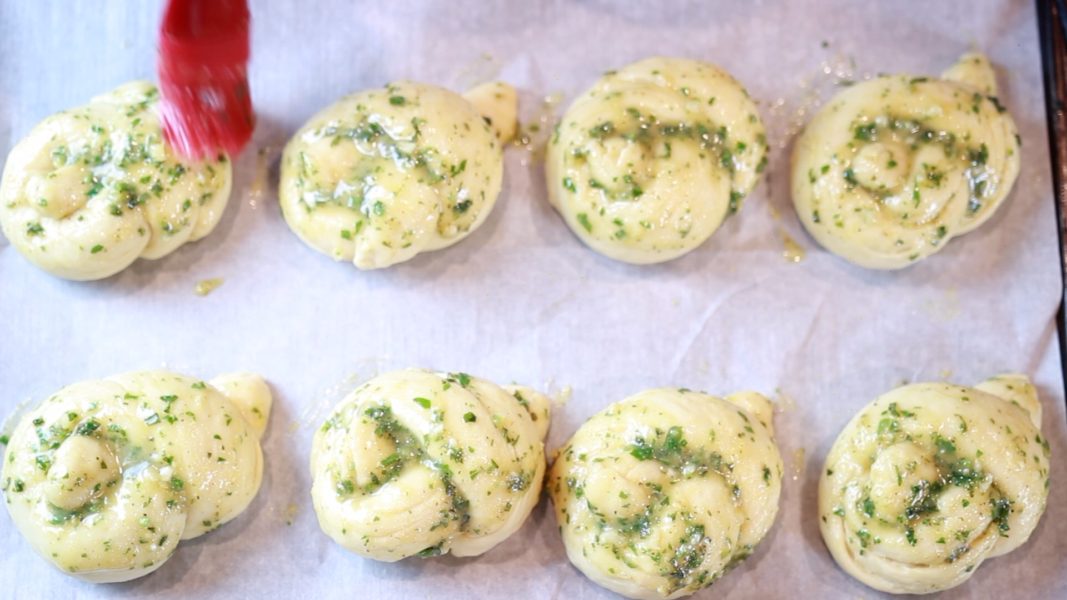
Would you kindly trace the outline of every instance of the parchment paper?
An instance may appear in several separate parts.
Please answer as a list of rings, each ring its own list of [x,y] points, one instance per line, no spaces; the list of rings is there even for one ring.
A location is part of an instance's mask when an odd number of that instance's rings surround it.
[[[398,366],[426,366],[535,385],[571,399],[554,413],[549,446],[556,449],[586,418],[609,403],[651,386],[672,385],[723,393],[752,388],[781,399],[777,436],[788,470],[777,523],[754,556],[698,598],[878,597],[834,566],[816,526],[816,486],[824,455],[845,422],[868,401],[902,382],[947,379],[968,385],[1005,369],[1029,372],[1040,388],[1053,455],[1051,503],[1029,544],[983,565],[969,583],[943,597],[1067,598],[1067,424],[1053,317],[1061,289],[1033,2],[665,1],[661,2],[449,0],[363,3],[255,1],[252,88],[260,120],[253,146],[236,160],[235,192],[223,221],[211,236],[158,261],[141,261],[116,277],[97,283],[64,282],[35,269],[4,241],[0,249],[0,413],[78,380],[142,368],[168,367],[204,377],[242,368],[267,376],[277,397],[265,443],[265,483],[248,512],[216,532],[183,544],[157,573],[128,584],[93,586],[62,575],[32,553],[5,513],[0,519],[0,597],[80,597],[533,598],[612,598],[570,566],[545,500],[520,532],[483,557],[377,563],[349,554],[320,533],[310,504],[308,458],[311,435],[331,404],[360,380]],[[495,74],[521,88],[525,122],[540,117],[543,96],[561,93],[565,105],[604,71],[656,53],[715,61],[733,73],[759,101],[773,147],[768,175],[740,212],[696,252],[661,266],[635,267],[609,261],[582,246],[548,205],[536,152],[508,149],[504,192],[485,225],[461,244],[381,272],[362,273],[309,250],[285,227],[276,200],[277,157],[286,139],[314,112],[344,94],[405,77],[459,88]],[[989,223],[922,263],[898,273],[864,272],[818,248],[796,221],[787,190],[789,139],[838,79],[906,71],[936,75],[972,46],[986,51],[998,68],[1003,101],[1016,119],[1023,141],[1023,170],[1009,201]],[[0,0],[0,157],[40,119],[134,78],[153,78],[158,2]],[[207,298],[193,294],[197,281],[217,276],[226,282]],[[783,258],[785,233],[807,252],[799,264]]]

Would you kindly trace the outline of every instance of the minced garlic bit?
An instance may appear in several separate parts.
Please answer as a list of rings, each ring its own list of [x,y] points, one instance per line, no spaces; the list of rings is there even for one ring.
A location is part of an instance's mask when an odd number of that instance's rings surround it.
[[[210,279],[205,279],[198,282],[195,287],[195,291],[196,295],[203,297],[208,295],[224,283],[224,279],[220,278],[208,278]]]

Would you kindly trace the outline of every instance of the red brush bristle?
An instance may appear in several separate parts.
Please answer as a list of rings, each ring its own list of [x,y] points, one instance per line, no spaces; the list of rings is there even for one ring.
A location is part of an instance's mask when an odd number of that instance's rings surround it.
[[[251,137],[255,122],[247,78],[247,63],[249,55],[249,14],[245,0],[171,0],[167,5],[161,29],[158,70],[161,95],[161,115],[165,139],[180,154],[193,160],[223,152],[237,154]]]

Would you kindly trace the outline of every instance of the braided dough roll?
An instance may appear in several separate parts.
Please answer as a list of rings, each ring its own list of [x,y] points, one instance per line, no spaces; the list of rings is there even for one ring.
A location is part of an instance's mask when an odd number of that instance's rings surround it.
[[[1020,141],[1013,120],[996,98],[995,74],[985,56],[968,53],[939,79],[906,75],[885,76],[853,85],[837,95],[818,113],[797,140],[793,155],[792,188],[796,212],[807,230],[823,247],[855,264],[874,269],[901,269],[940,250],[954,237],[969,232],[988,220],[1007,197],[1019,171]]]
[[[588,246],[612,259],[639,264],[664,262],[690,252],[713,234],[727,216],[738,210],[744,197],[754,188],[766,164],[767,142],[756,107],[742,86],[726,72],[710,64],[675,58],[649,58],[604,75],[594,86],[578,97],[564,115],[546,151],[546,173],[549,198],[574,233]]]
[[[412,556],[433,557],[450,552],[458,557],[483,554],[519,529],[538,501],[545,469],[543,442],[549,423],[549,400],[544,396],[524,386],[502,386],[462,373],[447,374],[411,369],[383,374],[360,386],[339,403],[331,417],[314,436],[311,460],[313,502],[322,530],[338,543],[361,556],[391,562]]]
[[[47,117],[10,151],[0,184],[0,224],[6,237],[30,262],[56,276],[76,280],[98,280],[123,270],[138,258],[159,259],[186,243],[201,239],[215,228],[226,206],[232,185],[231,164],[224,153],[213,160],[195,164],[175,156],[163,139],[157,105],[160,94],[150,82],[132,82],[91,100],[89,104]]]
[[[850,574],[875,589],[893,593],[931,593],[964,583],[984,560],[1010,552],[1027,541],[1045,510],[1049,479],[1049,446],[1040,433],[1041,407],[1034,388],[1023,374],[1000,375],[972,388],[940,383],[921,383],[900,387],[876,399],[848,423],[829,452],[819,488],[820,526],[825,543],[838,564]]]
[[[38,553],[64,572],[92,582],[119,582],[143,576],[162,566],[175,550],[180,540],[195,538],[239,516],[255,496],[261,483],[262,457],[259,440],[265,428],[271,404],[270,390],[260,377],[247,373],[226,374],[209,383],[165,371],[144,371],[78,383],[61,389],[20,420],[12,435],[4,457],[3,484],[7,508],[16,526]]]
[[[310,247],[337,260],[351,261],[359,269],[382,268],[411,259],[420,252],[442,249],[464,239],[484,222],[500,194],[503,170],[503,137],[515,133],[516,92],[504,83],[491,83],[471,90],[469,99],[433,85],[401,81],[380,89],[364,91],[345,97],[315,115],[297,132],[287,146],[282,159],[279,195],[283,214],[291,229]]]
[[[570,561],[596,583],[631,598],[651,600],[687,596],[711,584],[750,555],[772,525],[777,512],[783,465],[771,431],[772,408],[767,398],[751,392],[738,393],[723,399],[693,391],[663,388],[644,391],[615,404],[590,418],[561,450],[550,471],[547,485]]]

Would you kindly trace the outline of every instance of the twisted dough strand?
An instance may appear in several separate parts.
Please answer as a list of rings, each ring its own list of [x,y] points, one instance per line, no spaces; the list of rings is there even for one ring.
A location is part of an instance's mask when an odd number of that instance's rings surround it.
[[[575,100],[561,120],[545,154],[548,197],[575,234],[594,250],[617,260],[640,264],[666,261],[691,251],[713,234],[728,215],[739,209],[742,201],[754,187],[766,163],[767,143],[755,105],[740,84],[724,71],[712,65],[684,59],[650,58],[607,74]]]
[[[225,154],[201,163],[190,163],[174,155],[163,139],[157,110],[158,90],[148,82],[132,82],[91,100],[88,104],[46,118],[15,146],[8,158],[0,185],[0,220],[5,236],[33,263],[52,274],[69,279],[88,280],[104,278],[125,269],[139,257],[154,259],[167,255],[185,243],[203,238],[215,228],[226,206],[231,188],[231,166]]]
[[[473,103],[450,91],[430,85],[401,81],[382,89],[364,91],[343,98],[311,118],[287,145],[282,159],[279,195],[283,213],[291,229],[309,246],[337,260],[351,261],[360,269],[382,268],[407,260],[421,252],[442,249],[463,239],[482,224],[494,206],[501,187],[503,167],[501,142]],[[500,84],[501,105],[514,113],[514,91]],[[482,107],[491,107],[495,96],[480,89],[476,99]]]
[[[12,435],[4,460],[3,486],[11,518],[36,551],[66,573],[94,582],[128,581],[156,570],[171,556],[180,540],[194,538],[238,516],[253,499],[261,482],[262,456],[258,439],[270,410],[271,392],[257,375],[231,374],[217,380],[219,387],[186,376],[160,371],[130,373],[71,385],[55,393],[20,421]]]
[[[390,562],[413,556],[434,556],[451,552],[459,557],[485,553],[520,527],[538,500],[545,467],[543,441],[548,425],[548,399],[525,387],[503,387],[462,373],[444,374],[412,369],[384,374],[374,378],[346,397],[315,436],[311,460],[313,476],[312,495],[321,528],[339,544],[363,556]]]
[[[937,383],[912,384],[889,392],[868,405],[845,427],[828,455],[819,490],[820,524],[825,542],[840,567],[875,589],[898,593],[930,593],[962,584],[985,559],[1007,553],[1026,542],[1044,511],[1048,495],[1049,447],[1039,432],[1040,407],[1034,388],[1023,375],[1001,375],[973,388]]]
[[[993,70],[984,56],[970,53],[940,79],[902,75],[881,77],[857,84],[839,93],[821,110],[798,138],[793,156],[792,187],[796,212],[809,233],[825,248],[860,266],[878,269],[901,269],[942,249],[954,237],[969,232],[989,219],[1010,192],[1020,166],[1020,142],[1013,120],[997,99]]]
[[[783,466],[770,429],[770,403],[755,393],[736,394],[725,399],[686,390],[664,388],[645,391],[613,405],[589,419],[562,449],[551,469],[547,484],[570,560],[590,578],[610,590],[634,598],[653,599],[682,597],[709,585],[747,557],[771,527],[777,512]]]

